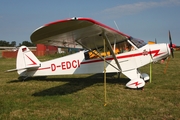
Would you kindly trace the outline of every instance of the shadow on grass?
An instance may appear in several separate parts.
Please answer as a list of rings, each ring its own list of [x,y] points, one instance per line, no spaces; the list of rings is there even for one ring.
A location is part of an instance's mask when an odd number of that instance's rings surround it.
[[[59,86],[54,87],[32,94],[32,96],[48,96],[61,95],[65,95],[70,94],[76,92],[85,88],[94,85],[92,84],[103,83],[104,81],[104,74],[96,74],[86,77],[73,78],[73,75],[71,78],[67,77],[59,78],[53,78],[37,77],[29,78],[26,80],[25,81],[35,80],[40,81],[55,81],[68,82],[64,84]],[[121,78],[119,79],[114,77],[115,74],[110,73],[112,74],[107,74],[107,83],[114,84],[121,84],[125,85],[129,80],[128,78]],[[19,80],[12,80],[14,81],[10,81],[9,83],[20,82]]]

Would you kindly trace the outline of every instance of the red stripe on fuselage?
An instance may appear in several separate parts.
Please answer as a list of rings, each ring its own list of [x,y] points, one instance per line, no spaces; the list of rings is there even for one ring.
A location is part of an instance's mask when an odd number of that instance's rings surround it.
[[[117,59],[129,58],[133,57],[142,56],[143,55],[144,56],[143,52],[140,53],[130,54],[129,55],[117,56]],[[160,50],[152,50],[154,51],[149,51],[148,54],[154,54],[153,58],[154,57],[156,57],[164,53],[159,53]],[[99,58],[100,59],[93,60],[82,62],[81,63],[81,64],[85,64],[98,62],[102,62],[103,60]],[[112,57],[108,58],[106,58],[107,61],[112,60],[114,60],[114,58]]]
[[[128,55],[117,56],[117,59],[129,58],[134,57],[140,56],[144,56],[143,52],[139,52],[141,53],[128,54]],[[99,59],[85,61],[80,63],[81,65],[84,64],[94,63],[98,62],[102,62],[103,60],[99,58]],[[153,58],[154,57],[156,57],[164,53],[159,53],[160,50],[152,50],[154,51],[149,51],[147,55],[150,54],[154,54]],[[37,70],[42,70],[51,69],[51,67],[46,67],[42,68],[38,68]],[[108,61],[113,60],[115,59],[112,57],[110,57],[105,59]],[[57,68],[62,66],[59,65],[56,66]],[[33,69],[32,71],[34,71]]]
[[[44,68],[32,69],[28,69],[27,72],[30,72],[39,70],[43,70],[50,69],[50,67],[46,67]]]
[[[46,67],[44,68],[40,68],[37,70],[41,70],[50,69],[50,67]]]
[[[137,53],[135,54],[125,55],[121,56],[117,56],[117,59],[128,58],[137,56],[141,56],[143,54],[141,53]],[[99,58],[100,59],[88,61],[82,62],[81,63],[81,64],[85,64],[98,62],[102,62],[103,60]],[[114,60],[114,58],[112,57],[110,58],[106,58],[107,61],[112,60]]]

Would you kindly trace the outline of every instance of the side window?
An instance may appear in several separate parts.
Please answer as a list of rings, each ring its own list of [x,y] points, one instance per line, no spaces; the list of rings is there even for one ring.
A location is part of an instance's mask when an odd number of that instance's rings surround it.
[[[88,51],[84,53],[85,57],[86,60],[90,59],[99,58],[100,56],[104,57],[105,56],[110,56],[111,55],[110,50],[106,48],[106,52],[104,52],[104,48],[102,47],[100,48],[97,49],[99,50]]]
[[[133,46],[129,43],[126,41],[122,42],[116,44],[115,54],[116,52],[117,51],[119,52],[117,53],[121,53],[128,52],[134,50],[135,50]],[[117,50],[116,50],[116,49],[117,49]]]
[[[104,47],[100,47],[100,48],[97,49],[99,50],[88,51],[84,53],[85,57],[86,60],[90,59],[99,58],[99,56],[105,57],[103,56],[109,56],[111,55],[110,51],[106,46],[106,52],[104,52]],[[122,41],[124,42],[116,43],[115,47],[114,49],[114,45],[112,45],[112,49],[113,49],[115,54],[118,54],[128,52],[134,50],[135,50],[133,46],[127,41]]]

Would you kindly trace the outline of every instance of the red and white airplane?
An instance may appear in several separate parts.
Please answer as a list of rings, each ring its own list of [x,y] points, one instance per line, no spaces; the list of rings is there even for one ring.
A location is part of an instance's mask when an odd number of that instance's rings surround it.
[[[16,70],[20,76],[27,77],[39,76],[60,75],[82,74],[97,73],[103,73],[105,72],[110,73],[117,72],[122,73],[131,80],[125,85],[129,88],[141,88],[145,86],[145,81],[149,80],[149,75],[145,73],[142,73],[137,69],[143,66],[155,61],[161,60],[168,57],[169,55],[173,53],[172,48],[173,50],[172,42],[170,42],[170,45],[166,43],[158,44],[147,44],[143,41],[132,37],[116,30],[94,20],[89,18],[70,18],[72,19],[61,20],[50,23],[43,26],[37,29],[32,33],[31,37],[31,41],[36,44],[40,43],[49,45],[58,46],[78,48],[83,48],[84,50],[76,53],[44,62],[40,62],[30,50],[25,46],[21,46],[18,51],[16,65],[16,69],[7,71],[12,71]],[[103,63],[106,62],[106,64]]]

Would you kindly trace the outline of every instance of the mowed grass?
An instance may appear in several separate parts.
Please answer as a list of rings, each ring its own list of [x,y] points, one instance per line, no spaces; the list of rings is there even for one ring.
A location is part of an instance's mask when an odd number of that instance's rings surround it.
[[[170,60],[166,74],[163,73],[166,64],[161,64],[157,63],[152,65],[153,73],[152,79],[152,83],[146,83],[144,90],[136,90],[126,89],[125,84],[129,81],[123,74],[119,80],[116,74],[107,74],[107,104],[108,105],[104,106],[105,102],[104,97],[104,83],[103,74],[93,75],[81,75],[59,76],[53,76],[36,78],[32,78],[27,80],[23,82],[18,80],[18,74],[15,72],[8,73],[4,73],[6,70],[15,68],[16,59],[8,59],[0,58],[0,119],[5,120],[63,120],[67,119],[72,120],[81,119],[94,120],[98,119],[111,120],[137,120],[141,119],[152,120],[152,119],[165,120],[180,119],[180,61],[180,52],[175,52],[175,58]],[[141,72],[149,73],[149,65],[148,65],[141,68]],[[44,60],[51,59],[53,56],[47,57],[48,56],[39,58],[41,61]]]

